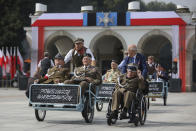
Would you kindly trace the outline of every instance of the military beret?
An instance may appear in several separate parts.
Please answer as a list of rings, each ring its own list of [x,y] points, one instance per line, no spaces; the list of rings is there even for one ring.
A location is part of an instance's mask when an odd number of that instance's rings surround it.
[[[127,70],[130,70],[136,72],[138,68],[137,64],[131,63],[129,65],[128,63]]]
[[[63,56],[59,53],[55,56],[55,59],[64,60]]]
[[[83,57],[87,57],[92,58],[91,54],[87,53],[83,55]]]
[[[75,44],[80,43],[84,43],[84,39],[81,38],[77,38],[74,42]]]

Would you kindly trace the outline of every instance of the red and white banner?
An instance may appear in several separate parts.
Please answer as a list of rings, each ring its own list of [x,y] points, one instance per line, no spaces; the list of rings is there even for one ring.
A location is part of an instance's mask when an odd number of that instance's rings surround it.
[[[186,24],[179,15],[178,15],[173,11],[160,11],[152,12],[148,11],[150,12],[130,12],[129,15],[131,15],[126,17],[129,18],[130,18],[130,23],[128,20],[129,25],[133,26],[148,25],[184,25]]]
[[[82,26],[83,24],[83,13],[45,13],[41,15],[32,25],[33,26]]]

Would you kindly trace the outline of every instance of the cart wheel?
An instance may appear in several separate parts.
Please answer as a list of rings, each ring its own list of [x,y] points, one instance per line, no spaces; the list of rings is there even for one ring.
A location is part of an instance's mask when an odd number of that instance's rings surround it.
[[[96,103],[96,107],[97,111],[102,111],[103,107],[103,102],[99,101],[97,102]]]
[[[149,111],[150,103],[150,98],[148,96],[148,101],[147,108]]]
[[[167,94],[166,89],[165,87],[164,92],[163,100],[164,102],[164,106],[166,106],[167,101],[167,97],[166,92]]]
[[[84,104],[84,108],[82,112],[82,115],[85,120],[86,123],[92,123],[94,116],[94,106],[92,109],[90,106],[89,100],[87,99]]]
[[[147,112],[147,108],[146,103],[147,105],[145,97],[143,97],[140,104],[139,118],[139,120],[141,125],[145,125],[144,124],[146,120]]]
[[[46,111],[44,110],[39,110],[35,109],[35,115],[37,120],[39,121],[43,121],[44,120],[46,115]]]
[[[163,98],[164,102],[164,106],[166,106],[167,101],[167,97],[165,95]]]

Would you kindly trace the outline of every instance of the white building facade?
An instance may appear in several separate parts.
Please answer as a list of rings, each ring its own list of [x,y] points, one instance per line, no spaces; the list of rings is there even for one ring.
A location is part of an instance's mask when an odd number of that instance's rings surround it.
[[[138,51],[146,56],[153,55],[159,63],[163,63],[168,70],[172,68],[172,61],[177,60],[178,66],[178,70],[177,74],[172,74],[172,78],[180,78],[182,81],[182,91],[191,91],[196,90],[196,77],[194,73],[196,66],[196,51],[195,30],[195,26],[188,23],[177,14],[174,12],[138,12],[126,12],[124,15],[124,24],[118,24],[119,20],[118,18],[119,14],[115,13],[103,13],[99,15],[95,13],[96,22],[94,24],[88,25],[91,21],[89,20],[88,13],[59,13],[55,14],[45,13],[40,16],[32,16],[32,27],[25,27],[27,39],[31,47],[31,75],[35,72],[38,62],[42,57],[44,51],[48,51],[51,56],[55,56],[58,52],[65,56],[74,45],[73,40],[79,37],[84,39],[84,45],[91,49],[96,59],[97,65],[104,71],[109,68],[111,59],[115,59],[121,61],[124,56],[123,52],[127,50],[128,45],[132,44],[136,44],[138,48]]]

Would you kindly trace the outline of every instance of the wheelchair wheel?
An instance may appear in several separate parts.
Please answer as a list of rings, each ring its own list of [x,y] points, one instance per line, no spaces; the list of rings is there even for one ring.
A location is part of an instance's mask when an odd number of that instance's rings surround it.
[[[163,98],[164,106],[166,106],[167,101],[166,88],[164,90],[164,94]]]
[[[141,125],[145,125],[144,124],[146,120],[147,112],[146,100],[145,97],[142,97],[139,109],[139,120]]]
[[[107,117],[106,115],[107,119],[107,123],[110,127],[111,124],[115,124],[117,120],[118,119],[112,118],[111,114],[112,114],[111,108],[112,100],[110,100],[108,106],[107,113]]]
[[[46,115],[46,111],[44,110],[39,110],[35,109],[35,115],[37,120],[39,121],[43,121],[44,120]]]
[[[85,120],[86,123],[92,123],[94,116],[94,107],[92,108],[90,107],[90,103],[88,99],[87,99],[84,104],[84,108],[82,112],[82,115]]]
[[[102,101],[98,101],[97,103],[96,101],[96,107],[97,111],[102,111],[103,107],[103,102]]]

